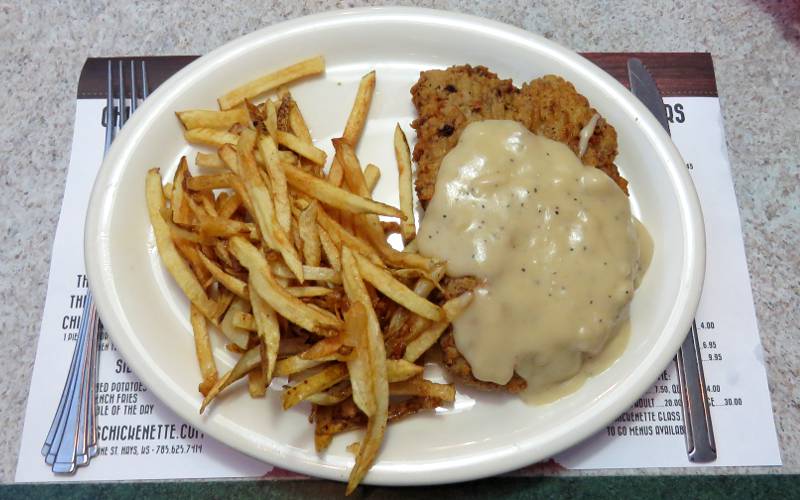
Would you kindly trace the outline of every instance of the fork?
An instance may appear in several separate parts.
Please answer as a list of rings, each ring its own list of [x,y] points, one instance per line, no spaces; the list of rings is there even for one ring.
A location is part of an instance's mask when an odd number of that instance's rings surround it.
[[[85,466],[98,453],[96,419],[96,389],[99,347],[99,339],[103,329],[98,317],[91,291],[87,290],[84,300],[78,336],[62,394],[41,452],[54,473],[69,474],[74,473],[78,466]],[[139,104],[139,93],[135,61],[124,62],[107,60],[107,95],[103,118],[105,129],[104,156],[108,151],[115,136]],[[149,95],[146,63],[141,60],[141,100]],[[126,97],[125,65],[129,65],[129,91]],[[118,90],[116,100],[114,96],[114,68],[117,72]]]

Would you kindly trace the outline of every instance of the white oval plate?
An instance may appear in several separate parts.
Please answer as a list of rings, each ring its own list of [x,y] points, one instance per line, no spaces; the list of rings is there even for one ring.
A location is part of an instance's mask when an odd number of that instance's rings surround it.
[[[693,185],[677,150],[652,116],[621,84],[577,54],[531,33],[486,19],[422,9],[381,8],[333,12],[290,21],[244,36],[195,61],[158,88],[123,129],[108,155],[93,190],[88,213],[85,239],[87,272],[102,320],[122,355],[150,390],[188,422],[234,448],[281,467],[324,478],[345,480],[354,459],[344,448],[359,437],[356,432],[337,438],[324,456],[314,452],[312,427],[307,421],[308,405],[284,412],[280,409],[277,380],[266,399],[251,400],[242,386],[218,401],[205,416],[199,416],[198,372],[186,301],[159,260],[145,208],[144,181],[146,170],[157,165],[170,179],[180,156],[191,153],[173,111],[191,108],[216,108],[215,98],[229,89],[262,74],[319,53],[327,60],[326,76],[302,82],[292,88],[316,140],[330,152],[329,138],[341,134],[360,76],[376,68],[378,84],[367,127],[358,152],[363,163],[372,162],[384,169],[375,197],[397,204],[392,129],[398,121],[413,139],[409,124],[415,115],[408,92],[421,70],[457,64],[482,64],[518,84],[547,73],[559,74],[572,82],[619,132],[619,168],[630,183],[634,209],[652,234],[656,248],[653,263],[632,304],[632,338],[621,359],[574,394],[548,406],[530,407],[513,397],[462,389],[454,407],[412,417],[389,428],[382,451],[365,482],[391,485],[454,482],[498,474],[550,457],[593,434],[630,407],[668,364],[687,332],[701,291],[705,251],[702,218]],[[230,368],[235,359],[218,344],[215,351],[221,372]]]

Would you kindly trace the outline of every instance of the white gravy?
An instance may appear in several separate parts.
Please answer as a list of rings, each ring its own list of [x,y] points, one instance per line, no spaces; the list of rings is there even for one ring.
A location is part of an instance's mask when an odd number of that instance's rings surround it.
[[[641,271],[639,235],[626,195],[603,171],[585,166],[566,145],[534,134],[515,121],[490,120],[470,124],[463,132],[456,147],[443,159],[438,175],[434,198],[429,203],[416,240],[422,253],[447,260],[447,273],[452,276],[475,276],[485,281],[475,292],[474,302],[454,323],[454,340],[478,379],[505,385],[516,371],[528,383],[524,400],[542,403],[578,388],[586,377],[603,370],[624,351],[627,335],[616,335],[628,320],[628,307]]]

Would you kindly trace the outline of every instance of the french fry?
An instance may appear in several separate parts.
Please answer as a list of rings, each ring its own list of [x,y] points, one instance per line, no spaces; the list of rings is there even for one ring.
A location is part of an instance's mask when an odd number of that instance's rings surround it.
[[[206,213],[207,213],[213,217],[217,217],[217,213],[212,192],[206,191],[203,191],[195,193],[195,197],[198,198]],[[187,179],[187,181],[192,179],[194,177]]]
[[[218,155],[227,168],[238,176],[240,173],[237,151],[234,144],[225,144],[218,148]],[[236,189],[235,183],[233,188]]]
[[[312,415],[315,421],[315,434],[314,438],[316,452],[321,453],[327,449],[333,438],[334,433],[329,431],[333,428],[332,416],[331,414],[333,409],[329,407],[313,405],[312,403]]]
[[[320,243],[328,262],[335,271],[337,272],[341,271],[341,264],[340,253],[338,248],[325,229],[319,228]]]
[[[170,233],[173,239],[178,239],[200,244],[205,244],[209,243],[213,240],[205,236],[178,226],[171,221],[165,220],[169,227]]]
[[[173,220],[176,224],[188,224],[192,222],[191,211],[189,204],[189,197],[185,189],[185,180],[188,175],[188,164],[184,156],[180,161],[173,180],[172,187],[172,193],[171,204]]]
[[[418,315],[433,321],[440,321],[443,317],[443,312],[440,307],[430,302],[416,293],[394,278],[390,272],[374,264],[365,257],[356,254],[355,259],[362,277],[389,298]]]
[[[334,394],[327,392],[329,391],[315,393],[306,397],[305,400],[313,404],[323,406],[333,406],[343,401],[351,396],[351,389],[348,387],[347,391],[337,392]]]
[[[327,157],[326,153],[320,149],[292,134],[288,132],[280,131],[276,131],[276,140],[279,144],[284,146],[301,156],[319,165],[324,165]]]
[[[421,375],[425,368],[403,359],[386,359],[387,374],[387,378],[390,383],[403,381],[415,376]]]
[[[370,194],[374,191],[375,187],[380,179],[381,173],[380,168],[373,164],[368,164],[364,170],[364,175],[367,187]],[[405,213],[406,217],[409,216]],[[413,219],[413,212],[412,217]]]
[[[334,158],[333,162],[329,171],[326,178],[327,182],[334,186],[339,187],[342,185],[344,172],[342,167],[339,161]]]
[[[260,177],[251,152],[255,142],[255,133],[246,129],[242,133],[237,149],[240,173],[240,177],[247,179],[246,189],[254,209],[254,215],[263,238],[270,248],[280,252],[286,263],[301,283],[303,282],[302,263],[296,250],[281,227],[277,222],[271,197],[268,189]]]
[[[424,331],[408,344],[403,355],[403,359],[411,362],[415,361],[431,347],[439,338],[446,328],[469,304],[473,298],[472,293],[465,293],[446,302],[442,308],[448,319],[431,324],[428,329]]]
[[[290,121],[290,113],[293,101],[293,100],[287,88],[285,92],[279,92],[280,102],[276,106],[276,125],[278,130],[288,131],[292,132]]]
[[[256,227],[251,224],[233,220],[226,220],[218,218],[210,218],[201,222],[195,226],[201,235],[207,237],[228,237],[240,234],[251,234]]]
[[[419,396],[436,398],[446,402],[454,403],[456,391],[453,384],[440,384],[431,382],[420,377],[415,377],[402,382],[391,383],[389,389],[391,395]]]
[[[382,264],[382,260],[375,250],[368,243],[349,232],[336,222],[323,210],[319,210],[317,216],[317,220],[320,226],[335,243],[340,242],[345,245],[349,246],[354,250],[366,256],[375,263]],[[332,262],[332,267],[336,268]],[[320,232],[321,236],[322,241],[322,232]]]
[[[415,237],[416,233],[413,208],[412,168],[408,143],[406,137],[399,124],[397,123],[394,134],[394,149],[398,171],[398,182],[400,209],[406,217],[401,221],[401,233],[406,244]]]
[[[266,393],[266,385],[263,372],[259,369],[256,368],[248,372],[248,392],[252,398],[264,397]]]
[[[161,216],[160,210],[164,205],[164,199],[162,187],[162,180],[158,169],[150,169],[146,178],[146,196],[149,218],[154,231],[157,249],[164,265],[188,298],[207,318],[212,319],[215,308],[215,304],[208,298],[203,287],[178,252],[172,239],[168,225]]]
[[[428,278],[419,278],[414,286],[414,293],[425,299],[433,290],[444,275],[445,269],[445,265],[439,265],[434,267]],[[397,335],[400,329],[406,321],[410,313],[407,309],[400,307],[395,310],[391,317],[387,328],[385,334],[387,341]]]
[[[377,395],[373,386],[370,374],[371,366],[371,358],[368,334],[368,320],[365,306],[360,302],[351,302],[351,306],[345,314],[345,341],[356,348],[354,354],[347,362],[354,402],[364,414],[370,417],[375,414],[377,406]],[[347,284],[347,277],[344,282]]]
[[[376,75],[375,71],[371,71],[361,79],[355,100],[347,121],[343,134],[344,139],[353,146],[357,144],[364,128],[374,92],[376,81]]]
[[[210,277],[210,273],[206,270],[199,257],[199,252],[196,244],[188,241],[178,239],[173,241],[179,252],[188,262],[193,273],[204,289],[206,288],[204,284]]]
[[[279,161],[285,164],[293,165],[297,165],[299,162],[299,157],[294,153],[290,151],[282,150],[278,150],[278,157]]]
[[[320,266],[322,252],[318,227],[316,222],[318,206],[314,200],[307,208],[301,211],[298,220],[298,233],[302,242],[302,250],[305,263],[311,266]],[[309,279],[307,276],[303,276]]]
[[[341,363],[335,363],[316,373],[300,381],[296,384],[284,390],[282,394],[282,405],[284,410],[291,408],[302,401],[310,395],[322,391],[347,378],[348,373],[347,366]]]
[[[327,295],[333,291],[329,288],[317,286],[298,286],[296,287],[287,287],[286,290],[287,292],[295,297],[307,298],[314,297],[318,297],[322,296]]]
[[[251,283],[259,295],[283,317],[307,330],[317,333],[323,336],[330,336],[342,327],[342,321],[330,313],[323,314],[322,312],[310,307],[291,295],[275,281],[268,264],[261,253],[248,241],[240,237],[233,237],[230,241],[230,249],[242,265],[249,269],[252,278]]]
[[[224,204],[232,195],[232,191],[226,190],[221,192],[217,193],[214,200],[215,206],[217,209],[218,214],[219,210]]]
[[[312,138],[306,123],[296,103],[292,99],[289,117],[291,132],[305,142],[310,143],[312,142]]]
[[[317,199],[321,202],[332,207],[352,213],[367,213],[398,217],[404,216],[398,209],[382,203],[374,201],[367,197],[356,195],[294,167],[286,165],[284,169],[288,183],[295,189]]]
[[[223,218],[228,218],[232,217],[242,204],[242,197],[238,193],[234,193],[224,201],[218,210],[218,215]]]
[[[204,395],[201,413],[228,387],[246,376],[251,397],[263,397],[274,376],[288,377],[291,385],[281,393],[284,409],[308,400],[312,405],[316,449],[325,450],[335,435],[351,429],[367,428],[362,441],[348,447],[357,457],[347,485],[348,494],[360,483],[377,457],[387,423],[455,399],[454,387],[421,379],[424,368],[414,362],[434,345],[451,322],[469,303],[472,294],[465,294],[439,306],[425,298],[439,285],[446,264],[418,254],[415,238],[410,151],[401,127],[395,127],[393,145],[398,169],[400,208],[373,201],[372,194],[382,174],[378,167],[369,163],[363,171],[354,150],[365,128],[376,80],[374,71],[363,76],[341,137],[332,141],[336,153],[326,176],[322,176],[327,154],[316,146],[301,112],[285,84],[292,80],[324,72],[324,61],[318,56],[239,86],[218,99],[221,111],[191,109],[177,112],[188,143],[216,148],[215,152],[198,152],[193,176],[184,157],[169,184],[164,186],[156,169],[147,173],[146,189],[148,212],[164,264],[191,302],[190,315],[201,379],[198,389]],[[211,348],[207,321],[215,324],[227,340],[226,349],[239,357],[233,368],[219,377]],[[406,248],[400,253],[386,242],[391,233],[401,233]],[[389,395],[407,397],[402,401],[389,402]],[[379,216],[394,217],[397,221],[380,221]],[[267,100],[251,102],[266,95]]]
[[[221,320],[220,318],[225,314],[230,305],[233,301],[235,297],[233,293],[228,290],[223,288],[219,293],[219,295],[215,301],[216,308],[214,312],[214,317],[212,321],[217,326]]]
[[[322,364],[327,361],[318,359],[308,360],[301,358],[300,355],[295,355],[277,361],[275,371],[275,376],[284,377],[299,373]]]
[[[195,158],[195,165],[198,167],[216,169],[223,169],[227,167],[217,153],[210,153],[198,152]]]
[[[200,392],[203,393],[203,388],[213,386],[217,379],[218,375],[216,364],[213,355],[205,316],[193,303],[190,307],[190,320],[193,331],[196,355],[202,378],[202,382],[199,388]]]
[[[184,131],[184,138],[190,143],[218,148],[226,144],[236,144],[238,141],[238,135],[224,130],[213,129],[209,128],[196,128]]]
[[[209,175],[193,176],[187,179],[186,186],[189,191],[204,191],[216,189],[229,188],[231,187],[231,173],[223,173],[221,174],[213,174]]]
[[[176,112],[176,115],[187,130],[199,128],[206,128],[227,130],[233,125],[237,123],[246,126],[250,126],[250,117],[246,110],[241,108],[236,108],[225,111],[201,110],[191,110]]]
[[[301,78],[319,74],[323,72],[325,68],[324,60],[320,55],[300,62],[277,71],[260,77],[232,90],[218,99],[218,104],[222,110],[227,110],[241,103],[246,99],[251,99],[255,98],[281,86]]]
[[[341,334],[334,337],[323,338],[308,349],[300,354],[300,358],[307,360],[324,359],[338,354],[344,347],[345,336]]]
[[[254,317],[251,313],[239,312],[233,316],[233,324],[235,327],[254,332],[257,331],[257,328]]]
[[[265,103],[266,116],[264,121],[265,127],[270,137],[274,139],[276,137],[276,133],[278,129],[277,118],[277,113],[274,102],[269,98]],[[264,156],[264,160],[267,160],[266,156]]]
[[[399,223],[392,221],[380,221],[383,232],[387,235],[394,234],[400,234],[401,231]],[[411,269],[403,271],[413,272],[412,271],[416,272],[420,272],[422,270]]]
[[[241,348],[246,350],[250,336],[246,330],[234,326],[234,318],[238,312],[250,312],[251,308],[249,301],[237,297],[233,300],[219,325],[222,332],[230,342]]]
[[[291,218],[292,219],[290,235],[294,245],[301,257],[304,262],[305,258],[303,254],[302,255],[303,243],[299,233],[299,224],[296,217],[292,215]]]
[[[215,263],[201,253],[199,253],[199,257],[203,264],[213,277],[223,286],[239,297],[246,300],[250,299],[250,294],[247,288],[247,284],[238,278],[227,273]]]
[[[272,137],[262,136],[259,141],[259,149],[265,160],[267,169],[271,182],[271,186],[274,197],[276,218],[283,231],[287,233],[291,232],[291,207],[288,192],[287,180],[284,168],[278,158],[278,150]]]
[[[360,337],[360,344],[355,346],[354,357],[362,361],[362,366],[367,367],[366,373],[358,374],[349,373],[354,392],[354,400],[368,417],[367,431],[361,443],[354,467],[350,474],[346,493],[350,493],[361,482],[377,456],[387,424],[389,396],[384,345],[379,323],[365,286],[362,280],[353,253],[344,245],[342,251],[342,267],[344,287],[352,307],[357,303],[361,305],[365,311],[366,320],[355,326],[363,326],[363,332]],[[358,387],[363,388],[364,393],[356,397]],[[361,383],[360,377],[366,377],[366,384]],[[348,340],[352,333],[348,331]]]
[[[308,281],[319,281],[326,282],[330,284],[341,284],[341,276],[339,272],[332,268],[311,266],[303,265],[304,278]],[[281,262],[270,262],[270,268],[274,276],[278,278],[290,279],[294,277],[290,270]]]
[[[220,239],[216,239],[213,244],[213,250],[215,255],[220,263],[227,267],[227,269],[236,270],[240,269],[238,262],[236,262],[230,254],[227,249],[227,241]]]
[[[308,337],[298,336],[283,336],[279,348],[279,358],[286,359],[287,356],[293,356],[302,353],[308,346]],[[282,330],[286,331],[285,320],[279,316],[279,324]],[[276,374],[278,368],[276,363]]]
[[[249,372],[258,366],[260,362],[260,352],[257,346],[246,351],[239,359],[234,367],[217,381],[205,397],[200,407],[199,413],[202,414],[208,406],[217,396],[220,392],[235,382],[242,378]]]
[[[389,263],[398,267],[411,267],[429,270],[433,263],[428,259],[419,255],[405,252],[399,252],[390,247],[387,243],[378,217],[370,214],[361,215],[357,220],[362,222],[361,226],[371,244],[375,247],[381,257]],[[369,193],[364,176],[357,158],[352,147],[346,141],[339,139],[333,139],[333,143],[336,150],[336,155],[341,163],[345,172],[345,181],[354,193],[368,198]]]
[[[424,367],[406,361],[401,359],[387,359],[386,361],[388,382],[394,383],[402,382],[421,375],[424,371]],[[327,406],[339,403],[352,395],[352,388],[346,381],[336,385],[346,384],[348,385],[337,389],[336,386],[327,391],[314,394],[307,397],[306,400],[312,403]]]
[[[280,329],[276,313],[274,309],[256,293],[255,288],[252,284],[249,286],[250,294],[250,300],[257,329],[258,336],[264,349],[261,353],[262,355],[262,376],[265,385],[269,385],[272,378],[278,354],[280,339]],[[253,277],[251,276],[251,284]]]

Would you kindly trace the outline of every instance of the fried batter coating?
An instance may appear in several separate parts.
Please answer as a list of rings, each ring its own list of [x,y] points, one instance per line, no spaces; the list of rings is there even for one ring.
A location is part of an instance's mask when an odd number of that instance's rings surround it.
[[[533,80],[516,89],[511,80],[503,80],[483,66],[452,66],[445,70],[433,70],[422,72],[418,81],[411,89],[412,99],[419,117],[412,123],[418,138],[413,155],[417,163],[416,190],[423,207],[433,197],[437,175],[442,159],[457,143],[463,129],[471,122],[490,119],[508,119],[518,121],[534,133],[565,144],[578,154],[581,131],[597,112],[584,96],[580,95],[571,83],[558,76],[549,75]],[[615,129],[600,116],[581,161],[586,165],[600,168],[627,193],[627,181],[621,177],[614,162],[617,152],[617,137]],[[457,349],[452,331],[448,330],[440,339],[444,364],[452,374],[466,384],[486,390],[503,390],[513,393],[523,391],[528,384],[516,373],[507,384],[501,385],[477,380],[473,375],[468,362]],[[444,281],[444,301],[473,289],[480,283],[474,277],[448,278]]]
[[[548,75],[525,84],[518,90],[510,80],[503,80],[483,66],[463,65],[441,70],[433,70],[422,72],[418,81],[411,89],[412,99],[419,116],[411,125],[417,132],[418,141],[414,149],[414,159],[417,163],[416,191],[423,206],[433,197],[436,178],[442,159],[457,143],[463,129],[471,122],[490,119],[507,119],[519,121],[533,132],[566,144],[577,154],[581,131],[596,112],[584,97],[577,92],[572,84],[557,76]],[[589,141],[588,148],[582,159],[584,164],[601,168],[625,191],[627,183],[619,174],[613,161],[617,153],[616,130],[601,117]]]

